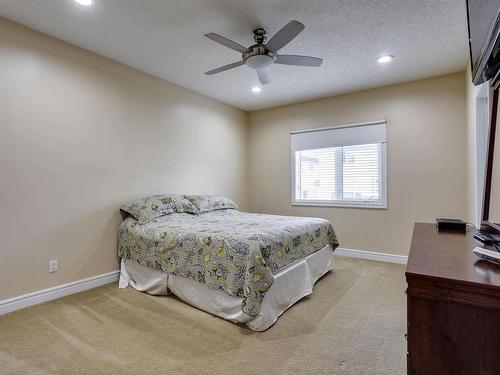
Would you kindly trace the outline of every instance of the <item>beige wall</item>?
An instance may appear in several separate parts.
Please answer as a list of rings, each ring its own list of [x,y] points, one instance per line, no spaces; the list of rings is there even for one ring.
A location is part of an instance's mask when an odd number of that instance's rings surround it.
[[[227,195],[246,209],[247,114],[223,104],[49,37],[0,18],[0,300],[41,289],[119,269],[116,254],[116,233],[120,218],[118,209],[124,201],[150,194],[164,192],[217,193]],[[59,273],[48,274],[49,259],[59,259]]]
[[[468,221],[479,226],[482,220],[482,198],[484,191],[484,184],[486,165],[487,142],[489,127],[489,116],[490,108],[484,108],[481,110],[480,106],[490,107],[487,98],[490,84],[486,83],[481,86],[474,86],[472,82],[472,77],[470,67],[466,68],[466,89],[467,111],[467,147],[468,175],[467,179],[468,193]],[[479,119],[483,118],[482,124]]]
[[[468,66],[466,70],[466,85],[467,117],[467,168],[468,172],[467,179],[467,196],[468,206],[467,219],[468,221],[477,225],[476,219],[477,215],[477,207],[476,196],[477,192],[476,169],[476,114],[475,97],[477,93],[477,89],[472,83],[472,78],[470,70],[470,66]]]
[[[461,72],[445,76],[270,109],[251,113],[249,120],[249,198],[251,211],[291,215],[316,216],[331,220],[337,230],[342,247],[398,254],[408,254],[413,223],[417,221],[432,222],[438,217],[466,218],[468,211],[467,192],[466,109],[465,73]],[[386,119],[388,132],[388,209],[333,208],[329,207],[292,207],[290,203],[290,131],[369,121]]]

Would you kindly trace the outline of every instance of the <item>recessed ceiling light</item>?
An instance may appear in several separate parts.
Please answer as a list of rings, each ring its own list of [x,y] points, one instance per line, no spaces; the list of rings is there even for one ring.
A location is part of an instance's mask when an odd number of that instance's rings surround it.
[[[257,86],[253,86],[255,87],[252,87],[252,92],[254,93],[258,93],[262,91],[263,90],[259,87]]]
[[[390,62],[394,57],[395,56],[389,55],[385,55],[377,58],[377,62],[384,64]]]
[[[81,5],[88,6],[92,5],[93,1],[94,0],[76,0],[74,1]]]

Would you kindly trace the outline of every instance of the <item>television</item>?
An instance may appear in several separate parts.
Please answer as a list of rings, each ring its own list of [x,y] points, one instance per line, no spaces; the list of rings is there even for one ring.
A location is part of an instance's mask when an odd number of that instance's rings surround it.
[[[500,66],[500,0],[467,0],[467,10],[470,57],[473,83],[476,85],[483,83],[495,78],[499,70]]]

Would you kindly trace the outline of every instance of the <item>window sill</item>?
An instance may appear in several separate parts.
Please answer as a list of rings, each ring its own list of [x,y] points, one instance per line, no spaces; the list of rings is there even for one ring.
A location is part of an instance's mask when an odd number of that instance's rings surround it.
[[[329,207],[352,208],[358,208],[381,209],[387,209],[387,204],[373,204],[362,202],[363,203],[348,202],[342,203],[344,202],[320,202],[316,201],[306,202],[292,201],[291,204],[293,206],[308,206]]]

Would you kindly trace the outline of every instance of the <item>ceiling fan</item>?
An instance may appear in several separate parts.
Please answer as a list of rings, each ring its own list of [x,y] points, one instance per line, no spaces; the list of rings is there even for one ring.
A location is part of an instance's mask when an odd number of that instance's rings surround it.
[[[302,23],[293,20],[280,30],[267,42],[266,31],[262,28],[258,28],[253,31],[254,35],[255,44],[247,48],[240,44],[214,33],[205,34],[206,37],[238,52],[242,53],[242,60],[206,72],[207,75],[212,75],[238,67],[245,64],[256,71],[260,82],[264,85],[272,82],[268,68],[274,63],[288,65],[317,67],[322,64],[323,59],[315,57],[296,55],[278,55],[278,51],[294,39],[305,27]]]

